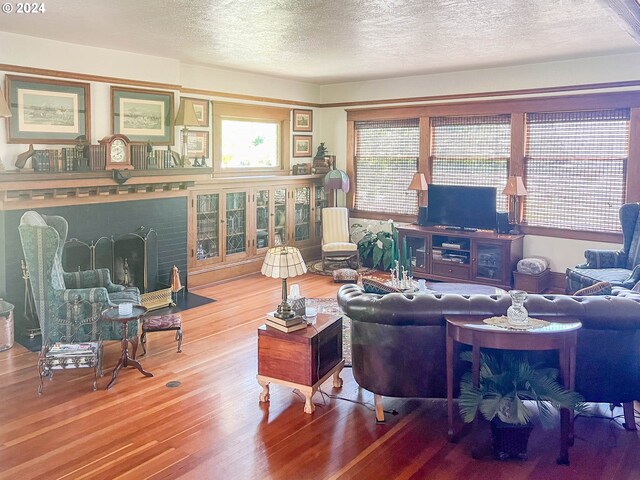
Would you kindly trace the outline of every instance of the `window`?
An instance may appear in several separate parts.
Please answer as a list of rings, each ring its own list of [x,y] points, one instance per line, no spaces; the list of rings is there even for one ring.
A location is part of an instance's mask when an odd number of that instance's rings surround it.
[[[510,157],[510,115],[504,115],[437,117],[431,118],[431,152],[432,183],[439,184],[495,187],[497,191],[497,211],[507,211],[507,200],[502,191],[506,185],[508,174],[508,164]]]
[[[399,120],[365,121],[355,122],[355,166],[356,178],[355,205],[356,210],[381,213],[415,215],[417,211],[417,196],[415,191],[408,191],[407,189],[417,168],[419,153],[419,119],[405,119]]]
[[[222,118],[221,123],[221,169],[248,168],[271,168],[278,167],[280,162],[279,153],[279,124],[276,122],[227,119]]]
[[[619,232],[618,210],[625,200],[625,176],[629,139],[629,109],[591,111],[542,113],[530,113],[526,115],[526,185],[528,194],[526,198],[525,217],[527,225],[576,230]]]
[[[290,119],[290,110],[283,108],[225,103],[214,103],[213,111],[214,127],[214,164],[215,173],[263,172],[267,171],[287,173],[289,169]]]

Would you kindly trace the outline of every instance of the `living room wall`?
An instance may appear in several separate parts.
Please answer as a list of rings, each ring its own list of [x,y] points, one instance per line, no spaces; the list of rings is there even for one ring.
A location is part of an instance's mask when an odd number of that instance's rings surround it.
[[[334,144],[338,167],[346,169],[347,141],[347,117],[345,108],[359,108],[357,104],[345,106],[354,102],[363,102],[363,107],[456,102],[471,102],[487,99],[480,92],[494,92],[627,81],[637,81],[640,77],[640,54],[628,54],[567,60],[563,61],[417,76],[326,85],[321,87],[321,99],[323,104],[341,104],[322,109],[324,139],[331,148]],[[527,235],[524,244],[524,256],[538,255],[550,258],[552,272],[563,272],[568,267],[584,262],[583,252],[587,248],[617,249],[621,246],[617,244],[531,235]],[[471,94],[469,99],[397,102],[392,99],[404,99]],[[628,88],[593,89],[582,92],[632,90],[640,90],[638,87]],[[552,95],[567,95],[579,92],[559,92]],[[520,94],[512,97],[517,98],[529,96]],[[344,195],[339,202],[344,205]]]

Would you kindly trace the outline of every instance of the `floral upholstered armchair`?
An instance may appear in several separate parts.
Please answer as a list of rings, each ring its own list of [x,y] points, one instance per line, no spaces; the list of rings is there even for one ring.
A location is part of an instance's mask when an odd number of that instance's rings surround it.
[[[109,269],[102,269],[69,273],[64,272],[62,266],[62,253],[68,230],[68,223],[63,217],[41,215],[34,211],[28,211],[22,216],[19,231],[24,255],[29,275],[36,310],[43,335],[51,341],[58,341],[52,337],[52,312],[57,312],[63,304],[76,301],[88,302],[105,308],[125,302],[140,304],[140,295],[138,289],[111,283]],[[122,333],[118,324],[110,322],[100,322],[101,336],[102,340],[122,340]],[[128,322],[128,336],[134,345],[134,351],[137,346],[138,322]],[[82,338],[82,334],[78,334],[77,341],[89,340],[89,332],[86,332],[86,338]]]
[[[640,279],[640,203],[630,203],[622,206],[619,213],[623,234],[623,248],[619,250],[587,250],[584,253],[587,262],[566,270],[566,289],[568,294],[601,282],[609,282],[612,287],[621,287],[631,289]]]

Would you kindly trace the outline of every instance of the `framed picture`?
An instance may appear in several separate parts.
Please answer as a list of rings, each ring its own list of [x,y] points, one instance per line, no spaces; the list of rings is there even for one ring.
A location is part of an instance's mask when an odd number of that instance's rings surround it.
[[[111,86],[112,112],[112,133],[117,134],[125,134],[132,142],[145,142],[150,141],[155,145],[172,145],[174,140],[173,118],[174,114],[173,109],[174,97],[173,92],[131,89]]]
[[[312,135],[293,135],[293,157],[310,157],[312,154]]]
[[[198,122],[199,127],[209,127],[209,102],[208,100],[192,98],[181,97],[181,101],[187,101],[192,103]]]
[[[302,132],[311,132],[313,129],[313,111],[311,110],[293,109],[293,131]]]
[[[188,130],[188,154],[191,159],[196,157],[200,158],[204,156],[209,157],[209,131],[198,131]]]
[[[22,144],[73,144],[77,137],[84,135],[86,139],[90,139],[90,84],[58,80],[6,75],[6,90],[12,116],[7,119],[7,142]]]

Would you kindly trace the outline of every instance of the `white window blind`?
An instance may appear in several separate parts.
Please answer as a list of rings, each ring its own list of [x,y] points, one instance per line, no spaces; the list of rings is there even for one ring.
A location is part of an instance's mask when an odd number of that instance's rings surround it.
[[[526,115],[526,183],[528,194],[526,198],[525,218],[528,225],[577,230],[616,232],[620,231],[618,212],[625,199],[626,162],[628,155],[629,133],[629,109],[542,113],[530,113]]]
[[[355,166],[356,176],[355,210],[383,213],[416,215],[417,210],[417,196],[415,191],[408,191],[407,189],[417,168],[419,153],[419,119],[404,119],[402,120],[365,121],[355,122],[356,150]]]
[[[510,156],[510,114],[477,116],[437,117],[431,118],[431,155],[432,183],[437,184],[479,186],[495,187],[497,191],[497,211],[507,211],[507,200],[502,191],[506,185],[508,176],[508,164]]]

